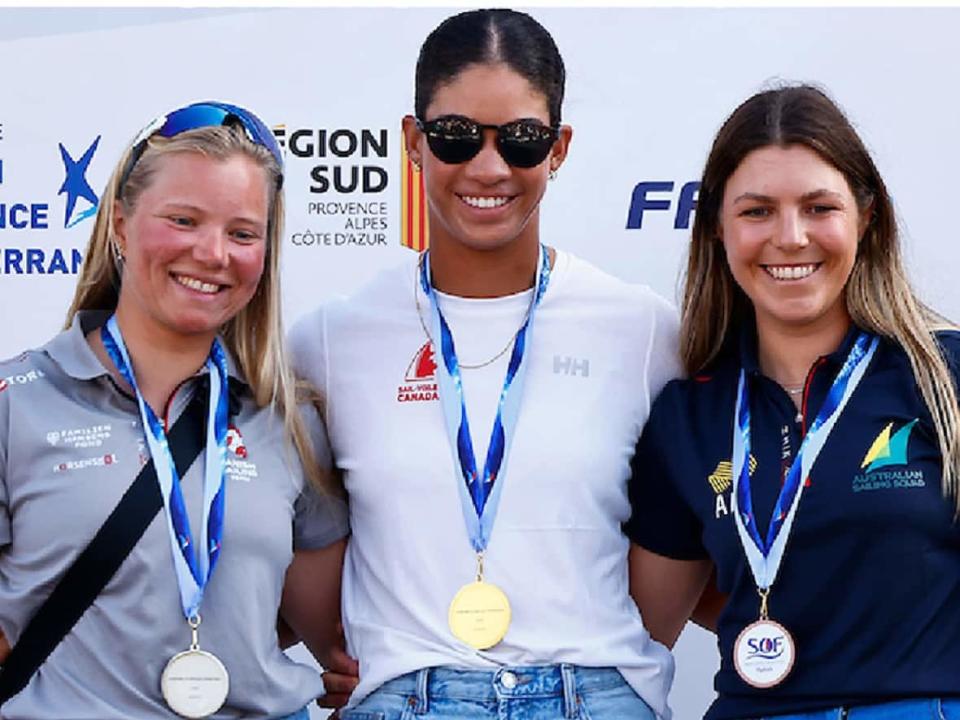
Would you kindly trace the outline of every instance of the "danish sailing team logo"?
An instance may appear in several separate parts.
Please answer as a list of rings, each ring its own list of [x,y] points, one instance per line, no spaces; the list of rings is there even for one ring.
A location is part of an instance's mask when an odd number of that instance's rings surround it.
[[[926,486],[922,469],[909,469],[909,442],[912,432],[918,421],[914,419],[895,431],[893,422],[888,423],[876,437],[862,460],[859,473],[854,477],[852,485],[853,492],[921,487]]]
[[[228,428],[226,439],[226,445],[227,449],[240,458],[247,458],[247,450],[240,433],[238,429],[235,425],[231,424]]]
[[[239,429],[232,422],[228,427],[226,442],[227,455],[226,459],[225,472],[227,476],[235,480],[249,482],[253,479],[258,478],[258,469],[256,463],[250,461],[248,457],[248,450]]]
[[[419,402],[434,401],[439,399],[435,374],[437,366],[432,345],[428,340],[417,351],[409,364],[404,376],[404,383],[398,387],[397,402]]]

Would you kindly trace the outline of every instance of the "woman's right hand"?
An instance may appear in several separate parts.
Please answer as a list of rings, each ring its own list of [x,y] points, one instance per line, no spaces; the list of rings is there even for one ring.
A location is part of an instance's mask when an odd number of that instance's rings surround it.
[[[9,654],[11,649],[7,640],[4,634],[0,630],[0,667],[5,661]]]
[[[335,647],[329,652],[326,665],[322,674],[325,690],[325,694],[316,701],[320,706],[330,708],[340,708],[346,703],[358,682],[359,666],[357,660],[348,655],[343,647]]]

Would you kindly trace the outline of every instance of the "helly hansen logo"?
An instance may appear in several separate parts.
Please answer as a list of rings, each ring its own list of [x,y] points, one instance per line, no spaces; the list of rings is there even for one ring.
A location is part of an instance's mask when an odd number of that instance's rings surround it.
[[[576,358],[568,356],[554,355],[553,360],[553,370],[554,374],[563,374],[569,376],[580,376],[586,378],[590,376],[590,370],[589,359],[585,358]]]

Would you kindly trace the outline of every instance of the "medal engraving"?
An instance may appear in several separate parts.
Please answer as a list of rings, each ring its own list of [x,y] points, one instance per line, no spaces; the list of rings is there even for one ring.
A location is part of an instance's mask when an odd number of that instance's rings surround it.
[[[505,594],[495,585],[478,580],[462,587],[450,604],[448,615],[449,628],[455,637],[474,648],[482,650],[491,648],[502,640],[506,634],[511,620],[511,611],[509,602]]]
[[[196,649],[191,649],[175,655],[167,664],[161,676],[161,690],[164,698],[171,710],[185,718],[205,718],[220,709],[226,700],[229,689],[229,677],[226,669],[220,660],[211,653]]]
[[[779,623],[767,619],[754,622],[741,632],[734,645],[734,662],[737,673],[747,684],[760,689],[776,686],[788,676],[793,666],[796,653],[794,641],[789,632]]]

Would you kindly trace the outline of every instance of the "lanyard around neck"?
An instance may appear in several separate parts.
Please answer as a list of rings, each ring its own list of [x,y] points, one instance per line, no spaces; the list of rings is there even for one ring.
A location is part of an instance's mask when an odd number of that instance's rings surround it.
[[[126,347],[115,316],[111,316],[100,332],[106,351],[121,374],[135,392],[144,428],[145,437],[154,465],[165,507],[168,533],[184,616],[189,620],[197,617],[204,592],[220,554],[223,532],[225,500],[225,482],[224,477],[229,399],[227,358],[218,339],[214,339],[206,364],[210,379],[210,391],[203,491],[203,511],[199,547],[195,547],[178,474],[168,443],[163,424],[140,392]]]
[[[439,338],[441,362],[437,364],[438,387],[449,440],[459,472],[458,485],[464,518],[472,546],[476,552],[482,553],[488,545],[498,507],[502,483],[496,481],[503,476],[519,413],[522,390],[528,364],[527,360],[535,313],[550,281],[549,257],[545,247],[540,245],[534,291],[526,320],[516,334],[497,408],[482,476],[478,471],[464,396],[461,373],[452,333],[440,309],[430,276],[429,250],[420,265],[420,282],[422,290],[430,302],[433,332],[431,338]]]
[[[804,483],[843,410],[862,378],[879,343],[878,337],[862,332],[857,338],[794,458],[778,496],[765,538],[761,538],[754,511],[748,462],[751,443],[751,423],[749,383],[745,372],[741,368],[734,421],[732,471],[733,481],[732,512],[740,540],[757,586],[762,591],[766,591],[776,579],[804,487]]]

